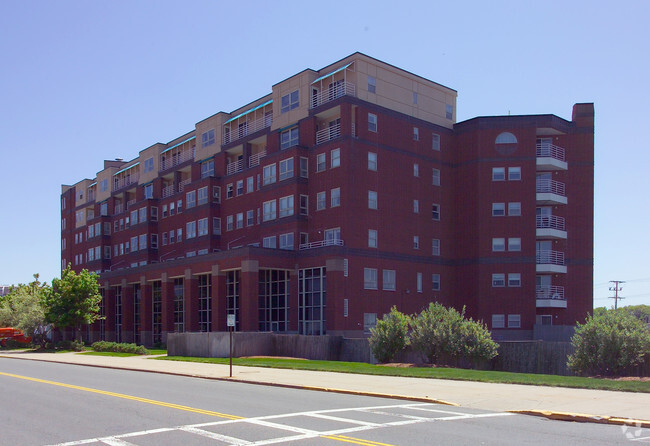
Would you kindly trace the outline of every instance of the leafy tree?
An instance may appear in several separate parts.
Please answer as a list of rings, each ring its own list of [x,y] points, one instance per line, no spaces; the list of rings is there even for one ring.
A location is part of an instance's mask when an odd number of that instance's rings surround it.
[[[629,373],[631,368],[644,362],[644,356],[650,353],[650,332],[644,323],[629,311],[621,308],[617,310],[608,310],[600,314],[588,317],[584,324],[578,323],[572,342],[575,353],[569,356],[567,364],[570,369],[580,374],[612,376]]]
[[[389,314],[384,315],[382,319],[378,321],[376,327],[371,329],[371,336],[369,339],[371,349],[376,359],[381,363],[389,362],[401,351],[407,346],[409,342],[408,333],[410,317],[400,312],[393,306]]]
[[[97,275],[84,269],[78,274],[73,271],[70,265],[62,272],[61,279],[53,279],[51,291],[45,294],[44,303],[46,320],[58,328],[74,328],[77,340],[81,339],[81,326],[90,324],[99,319],[101,297],[97,280]]]
[[[35,343],[39,343],[44,344],[46,327],[45,316],[45,311],[43,305],[43,298],[50,288],[46,283],[40,283],[38,274],[34,274],[34,281],[28,284],[21,284],[11,289],[10,293],[3,297],[0,303],[0,326],[8,326],[20,329],[24,331],[26,336],[32,337]]]

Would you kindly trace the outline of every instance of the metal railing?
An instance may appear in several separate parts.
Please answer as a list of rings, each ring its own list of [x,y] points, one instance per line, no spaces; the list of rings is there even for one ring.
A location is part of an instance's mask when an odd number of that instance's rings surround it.
[[[137,202],[137,200],[136,199],[132,199],[127,202],[127,209],[131,209],[129,208]]]
[[[227,170],[226,175],[231,175],[235,173],[240,172],[243,170],[243,159],[242,159],[232,162],[227,165]]]
[[[538,285],[536,288],[536,299],[544,299],[565,300],[564,291],[564,286],[541,285],[543,286]]]
[[[252,121],[246,121],[240,126],[234,127],[227,124],[228,131],[224,131],[223,140],[223,144],[227,144],[263,129],[271,126],[273,120],[271,114]],[[236,125],[236,122],[231,123]]]
[[[536,252],[536,264],[546,264],[561,265],[561,266],[565,265],[565,261],[564,252],[557,251],[551,250],[540,250]]]
[[[166,198],[171,196],[173,195],[175,191],[174,184],[170,184],[170,185],[163,187],[162,192],[162,198]]]
[[[344,246],[343,240],[337,239],[328,239],[330,240],[325,240],[314,242],[307,243],[299,245],[299,250],[302,250],[318,248],[326,246]]]
[[[536,181],[536,193],[551,193],[562,196],[566,196],[565,189],[565,184],[556,180],[539,178]]]
[[[340,123],[328,127],[320,130],[316,132],[316,144],[320,144],[328,141],[335,138],[339,137],[341,133],[340,128]]]
[[[536,145],[536,157],[548,157],[553,158],[560,161],[566,161],[565,156],[565,149],[561,147],[548,143],[540,143]]]
[[[565,231],[565,219],[562,217],[551,215],[536,215],[536,228],[542,229],[547,228]]]
[[[185,186],[189,184],[191,182],[191,178],[190,178],[183,180],[178,183],[178,190],[179,192],[183,192]]]
[[[310,108],[315,108],[321,105],[339,98],[343,96],[356,96],[356,88],[355,84],[348,82],[343,82],[325,89],[321,92],[312,96],[310,103]]]
[[[114,178],[114,191],[121,189],[130,185],[133,184],[137,183],[139,179],[139,174],[132,174],[119,178]]]
[[[251,155],[249,159],[248,166],[249,168],[252,167],[259,165],[260,163],[261,158],[265,157],[266,155],[266,149],[263,149],[263,150],[255,154]]]
[[[166,170],[190,160],[194,159],[195,151],[194,146],[191,150],[189,149],[179,152],[171,154],[166,157],[161,156],[160,172]]]

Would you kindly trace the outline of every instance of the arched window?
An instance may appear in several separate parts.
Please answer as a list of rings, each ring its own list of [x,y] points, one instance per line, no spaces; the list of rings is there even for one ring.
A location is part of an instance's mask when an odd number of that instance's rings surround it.
[[[516,136],[511,133],[507,132],[503,132],[497,136],[495,143],[498,144],[515,144],[518,142]]]

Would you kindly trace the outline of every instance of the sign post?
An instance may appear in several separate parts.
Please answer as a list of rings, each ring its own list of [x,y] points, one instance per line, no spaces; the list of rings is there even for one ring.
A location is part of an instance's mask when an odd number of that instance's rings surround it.
[[[233,348],[232,346],[233,332],[235,325],[236,320],[235,315],[236,314],[228,314],[227,317],[227,324],[230,334],[230,376],[232,379],[232,364]]]

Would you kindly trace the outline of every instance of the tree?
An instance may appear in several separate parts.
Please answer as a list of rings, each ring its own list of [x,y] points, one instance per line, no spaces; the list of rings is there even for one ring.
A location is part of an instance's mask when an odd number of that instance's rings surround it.
[[[580,374],[612,376],[629,373],[631,368],[644,362],[644,356],[650,353],[650,332],[645,324],[631,312],[622,308],[605,311],[593,316],[589,316],[583,325],[578,323],[571,342],[574,348],[574,353],[568,357],[567,365],[572,370]]]
[[[53,279],[51,291],[46,293],[44,301],[46,320],[60,329],[71,328],[75,330],[77,340],[81,339],[81,326],[90,324],[101,318],[99,305],[102,298],[99,292],[99,287],[96,273],[90,273],[84,268],[78,275],[69,266],[62,272],[61,279]]]
[[[369,339],[371,349],[376,359],[381,363],[389,362],[394,358],[396,354],[403,350],[409,343],[408,332],[410,318],[397,310],[393,305],[389,314],[384,315],[382,319],[378,321],[376,327],[371,328],[371,336]]]
[[[0,326],[7,326],[17,328],[23,330],[26,336],[32,337],[35,343],[44,344],[46,340],[44,335],[46,326],[45,317],[45,313],[43,305],[43,298],[50,288],[46,283],[40,283],[38,274],[34,274],[34,281],[28,284],[21,284],[11,289],[10,293],[3,297],[0,303]]]

